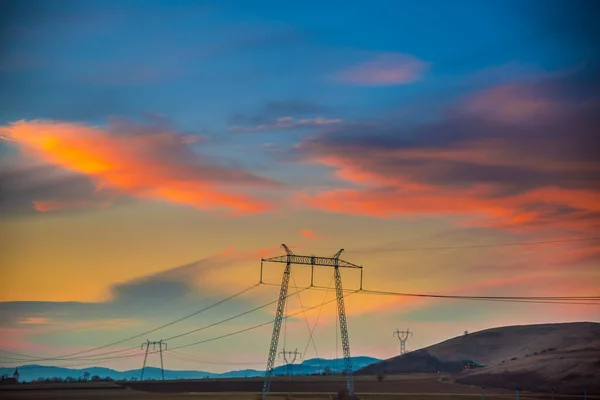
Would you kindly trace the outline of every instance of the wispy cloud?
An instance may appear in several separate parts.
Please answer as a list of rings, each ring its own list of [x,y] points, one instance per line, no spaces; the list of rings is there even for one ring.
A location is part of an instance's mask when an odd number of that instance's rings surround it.
[[[334,80],[339,82],[348,84],[370,86],[399,85],[411,83],[419,80],[428,68],[429,64],[420,60],[413,56],[399,53],[387,53],[378,55],[371,60],[348,68],[339,72],[334,76]]]
[[[24,317],[26,318],[21,318],[18,322],[18,324],[23,325],[46,325],[54,323],[55,322],[50,319],[45,317]]]
[[[324,115],[330,113],[332,109],[317,102],[301,99],[288,99],[286,100],[271,101],[266,103],[253,113],[236,113],[227,118],[230,125],[240,126],[249,125],[258,125],[271,123],[281,116],[291,116],[295,118],[314,118],[320,115]]]
[[[34,200],[32,202],[35,210],[41,212],[47,212],[66,209],[87,208],[105,208],[111,205],[111,201],[101,201],[75,200],[60,201],[58,200]]]
[[[569,105],[550,95],[534,85],[506,84],[482,91],[471,96],[464,102],[461,111],[468,115],[484,118],[504,123],[511,123],[522,124],[528,121],[534,122],[539,118],[548,118],[564,112],[570,112]]]
[[[202,209],[226,209],[233,213],[255,213],[270,209],[272,205],[243,192],[241,188],[270,188],[277,187],[278,183],[243,170],[220,165],[213,160],[191,151],[189,147],[192,138],[161,126],[149,126],[130,123],[113,123],[104,129],[75,123],[52,121],[19,121],[0,128],[0,132],[21,150],[24,155],[84,176],[92,180],[97,191],[107,189],[115,194],[147,199],[153,199],[188,205]],[[81,206],[86,204],[80,199],[63,199],[59,200],[51,199],[36,199],[35,207],[41,211],[47,211],[71,205]]]
[[[298,119],[290,116],[278,117],[275,121],[254,126],[236,126],[229,128],[230,132],[235,133],[260,132],[266,132],[284,130],[296,130],[320,128],[324,126],[334,125],[340,123],[342,119],[329,119],[320,117],[312,118]]]

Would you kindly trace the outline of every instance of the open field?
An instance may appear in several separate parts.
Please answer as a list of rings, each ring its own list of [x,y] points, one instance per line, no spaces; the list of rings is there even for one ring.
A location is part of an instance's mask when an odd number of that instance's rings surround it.
[[[262,387],[262,379],[213,380],[155,381],[140,383],[126,383],[126,387],[115,384],[53,385],[49,384],[41,385],[28,384],[10,388],[6,387],[0,389],[0,398],[5,399],[73,400],[80,399],[116,399],[131,400],[144,399],[171,400],[180,399],[259,400]],[[437,375],[420,374],[391,376],[380,382],[371,377],[357,377],[355,384],[356,391],[362,400],[388,400],[481,399],[481,389],[476,387],[457,385],[439,381]],[[273,380],[271,399],[286,399],[323,400],[334,398],[338,390],[345,385],[342,377],[316,377],[277,378]],[[485,389],[485,399],[498,400],[515,398],[515,393],[510,391]],[[521,392],[519,399],[550,399],[550,395]],[[582,396],[556,396],[557,399],[580,398]],[[600,396],[587,396],[592,399]]]

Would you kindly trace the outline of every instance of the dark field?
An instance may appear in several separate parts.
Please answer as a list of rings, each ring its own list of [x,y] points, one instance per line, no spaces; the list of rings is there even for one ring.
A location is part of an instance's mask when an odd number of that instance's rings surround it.
[[[6,387],[0,389],[0,399],[38,399],[42,400],[77,399],[155,399],[168,400],[197,398],[202,399],[256,400],[260,398],[262,379],[221,379],[219,380],[198,380],[135,382],[127,383],[122,386],[115,384],[91,384],[21,385],[12,388]],[[398,375],[386,377],[383,382],[379,382],[373,377],[358,377],[355,381],[355,390],[362,400],[384,400],[481,399],[481,388],[458,385],[438,381],[438,375]],[[277,378],[272,382],[270,399],[336,399],[335,394],[345,383],[341,377],[298,377],[296,378]],[[512,391],[485,389],[485,399],[495,400],[516,398]],[[550,399],[550,395],[520,392],[519,399]],[[556,396],[556,398],[582,398],[582,396]],[[587,398],[600,398],[595,395]]]

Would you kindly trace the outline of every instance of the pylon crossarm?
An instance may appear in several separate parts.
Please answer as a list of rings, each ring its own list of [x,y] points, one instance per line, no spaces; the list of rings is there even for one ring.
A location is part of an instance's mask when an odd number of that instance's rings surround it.
[[[307,265],[324,266],[334,267],[337,266],[343,268],[351,268],[362,269],[362,267],[358,265],[351,263],[341,259],[337,259],[332,257],[323,257],[299,255],[292,254],[294,255],[285,255],[268,258],[264,258],[260,261],[265,262],[286,263]]]
[[[335,259],[339,259],[340,256],[344,250],[343,248],[339,250],[333,257]]]
[[[293,252],[284,244],[282,244],[282,246],[284,249],[287,255],[289,256],[293,255]]]

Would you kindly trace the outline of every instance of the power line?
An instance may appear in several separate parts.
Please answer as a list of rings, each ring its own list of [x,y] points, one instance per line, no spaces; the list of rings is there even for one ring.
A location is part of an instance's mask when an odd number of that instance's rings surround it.
[[[198,328],[164,339],[164,341],[176,339],[196,332],[210,328],[224,323],[251,313],[267,307],[277,302],[279,300],[275,300],[233,316],[202,327]],[[22,360],[30,362],[39,361],[63,361],[78,360],[78,359],[85,360],[126,358],[129,356],[121,356],[101,358],[93,358],[102,355],[106,355],[129,351],[137,349],[137,347],[131,348],[109,351],[104,353],[99,353],[88,356],[66,358],[52,357],[32,359]],[[289,297],[293,296],[307,289],[308,288],[303,288],[288,296]],[[107,345],[99,347],[109,347]],[[178,346],[172,349],[180,348]],[[22,355],[18,353],[12,353],[15,354]],[[258,286],[256,284],[252,287]],[[238,295],[242,293],[241,291]]]
[[[243,316],[259,310],[267,307],[278,302],[278,300],[270,302],[246,311],[236,315],[219,321],[208,325],[185,332],[168,338],[163,340],[172,340],[200,331],[213,327],[232,320]],[[303,288],[298,290],[294,293],[287,296],[290,297],[295,295],[309,288]]]
[[[404,296],[417,297],[449,298],[456,299],[489,299],[512,300],[586,300],[600,300],[600,296],[478,296],[456,295],[427,294],[394,292],[388,291],[379,291],[366,289],[361,292],[372,294],[387,294]]]
[[[35,358],[35,357],[28,355],[20,353],[18,353],[10,351],[0,349],[0,353],[1,352],[9,354],[16,355],[22,357],[31,358]]]
[[[322,302],[318,313],[312,328],[310,331],[311,337],[316,328],[319,321],[319,319],[322,313],[323,307],[326,301],[330,289],[334,279],[334,276],[332,275],[329,285]],[[311,342],[307,342],[302,357],[304,360],[310,343]],[[318,354],[315,355],[318,357]],[[315,347],[315,351],[316,353],[316,349]],[[337,334],[336,337],[337,339]]]
[[[277,302],[279,300],[275,300],[254,308],[211,324],[207,325],[164,339],[164,341],[172,340],[222,324],[267,307]],[[66,359],[62,358],[48,358],[28,360],[27,361],[61,360],[65,361],[79,359],[89,359],[93,360],[95,356],[113,354],[132,350],[138,348],[132,348],[110,351],[111,352],[100,353],[83,357],[74,357]],[[303,288],[291,294],[287,297],[293,296],[309,288]],[[114,358],[127,358],[122,356],[120,357],[111,357]],[[180,348],[178,346],[172,349]],[[170,349],[165,351],[172,351]]]
[[[425,294],[427,293],[408,293],[388,291],[381,291],[365,289],[361,290],[351,289],[344,289],[344,292],[356,292],[361,294],[384,295],[391,295],[407,297],[416,297],[444,299],[467,300],[515,302],[526,302],[548,304],[559,304],[600,305],[600,303],[592,303],[595,301],[600,301],[600,296],[479,296],[457,295]],[[316,290],[327,291],[329,288],[321,286],[313,286],[309,289]],[[264,282],[261,285],[278,286],[280,285]]]
[[[318,353],[314,339],[307,317],[306,313],[303,314],[303,315],[309,335],[308,344],[312,342],[316,357],[318,357]],[[298,299],[302,310],[304,310],[304,308],[299,292],[298,294]],[[294,276],[292,274],[292,278],[294,286],[297,286]],[[284,354],[284,360],[285,358],[285,352]],[[287,301],[286,303],[286,308],[287,306]]]
[[[269,321],[243,329],[200,341],[179,346],[173,347],[164,352],[169,352],[179,349],[205,343],[210,342],[253,330],[268,325],[272,324],[275,320]],[[277,302],[276,300],[234,316],[230,317],[207,326],[192,330],[195,332],[210,327],[215,326],[258,310],[269,306]],[[318,305],[304,309],[288,315],[284,317],[285,319],[290,318],[333,302],[338,299],[333,299]],[[108,357],[102,358],[108,360],[128,358],[139,356],[136,354],[129,355]],[[289,295],[288,297],[294,296],[299,292],[306,290],[307,288],[303,288]],[[358,292],[358,291],[353,291],[343,296],[346,297]],[[121,351],[128,351],[132,349],[118,350]],[[191,330],[185,334],[193,333]],[[67,362],[69,360],[60,359]],[[29,361],[38,361],[36,360],[26,360]],[[90,361],[95,360],[87,358]],[[183,335],[178,335],[178,337],[183,336]]]
[[[505,247],[552,244],[576,242],[593,241],[600,240],[600,237],[588,237],[584,238],[579,238],[563,239],[539,241],[519,242],[500,243],[492,244],[465,245],[449,246],[414,247],[410,248],[385,248],[356,250],[352,251],[353,253],[380,252],[392,252],[415,251],[438,250],[452,250],[469,249],[482,248]]]
[[[236,331],[226,334],[196,342],[174,347],[167,351],[170,351],[183,348],[201,344],[221,339],[232,336],[252,330],[257,329],[261,327],[269,325],[275,322],[274,318],[273,320]],[[317,305],[312,307],[301,310],[295,313],[290,314],[282,318],[289,318],[322,306],[323,305]],[[324,303],[324,304],[328,304],[337,301],[337,299],[333,299]],[[359,291],[355,291],[344,295],[345,298]]]
[[[265,326],[269,325],[275,322],[275,320],[271,320],[266,322],[232,332],[200,341],[174,347],[164,351],[165,352],[171,352],[175,350],[205,343],[214,341],[246,332]],[[296,312],[283,317],[287,319],[306,312],[323,306],[330,303],[337,301],[337,299],[333,299],[331,300]],[[104,359],[120,359],[140,356],[143,354],[138,354],[126,355],[122,356],[108,357]],[[343,297],[347,297],[358,292],[357,290],[344,295]],[[158,353],[158,351],[148,352],[148,354]],[[297,295],[294,293],[289,296]]]
[[[190,318],[235,298],[259,286],[259,284],[255,284],[243,290],[225,298],[219,301],[192,313],[170,322],[164,324],[158,327],[152,329],[129,337],[124,339],[100,346],[60,356],[41,358],[37,358],[27,355],[21,354],[19,355],[31,358],[33,359],[29,361],[44,361],[71,360],[88,358],[88,356],[84,357],[72,357],[77,355],[91,352],[126,342],[157,331]],[[94,357],[94,356],[112,354],[131,350],[136,348],[131,348],[90,355],[89,357]]]
[[[90,358],[80,359],[80,361],[86,361],[93,362],[105,360],[109,360],[122,359],[140,356],[142,354],[128,354],[126,355],[106,357]],[[2,357],[3,359],[14,360],[10,362],[32,362],[37,361],[39,360],[24,359],[10,358],[6,357]],[[74,360],[48,360],[49,361],[76,361]],[[47,361],[47,360],[43,360],[43,361]]]
[[[450,295],[425,294],[393,292],[387,291],[363,290],[359,293],[379,295],[392,295],[406,297],[414,297],[429,298],[446,299],[465,300],[488,301],[511,302],[547,304],[558,304],[581,305],[593,305],[600,306],[600,303],[586,302],[581,300],[594,301],[600,301],[600,297],[536,297],[488,296],[472,296]]]
[[[55,357],[36,358],[35,356],[3,350],[1,352],[18,356],[24,358],[3,357],[1,358],[15,362],[58,361],[73,361],[78,360],[98,363],[110,360],[136,357],[140,354],[127,354],[119,356],[105,357],[100,356],[127,352],[138,348],[128,348],[93,354],[87,356],[73,357],[77,355],[91,352],[119,344],[162,329],[197,315],[243,294],[260,285],[256,284],[193,313],[150,330],[112,343],[77,352]],[[396,296],[464,300],[510,302],[548,304],[588,305],[600,306],[600,296],[476,296],[448,295],[369,290],[346,290],[344,292],[378,295],[392,295]],[[580,238],[578,239],[571,239],[548,241],[514,243],[490,245],[456,246],[404,249],[396,250],[416,250],[439,249],[493,247],[570,242],[589,240],[596,240],[600,238]],[[278,301],[273,301],[237,315],[212,324],[173,336],[167,339],[174,339],[218,325],[266,307]],[[268,322],[238,331],[205,340],[176,347],[174,349],[191,346],[216,340],[238,334],[270,324],[275,321]],[[320,306],[315,306],[284,317],[285,319],[313,309]],[[330,291],[330,287],[314,286],[310,289]],[[325,305],[336,300],[331,300],[320,305],[321,309]],[[309,288],[304,288],[289,296],[291,296]],[[268,285],[279,286],[263,282],[262,284]]]
[[[24,357],[30,357],[22,360],[24,361],[34,362],[43,361],[65,361],[88,360],[92,360],[97,359],[96,357],[100,356],[113,354],[125,352],[135,350],[139,347],[131,347],[128,348],[116,350],[84,356],[71,357],[67,358],[54,357],[34,358],[34,356],[26,355],[20,355]],[[7,352],[5,351],[0,349],[0,352]]]
[[[225,334],[215,337],[196,342],[174,347],[164,351],[165,352],[171,352],[175,350],[221,339],[256,329],[260,327],[272,324],[275,321],[273,320],[267,322]],[[87,361],[102,360],[111,360],[129,358],[141,356],[143,354],[133,354],[118,356],[90,359]],[[249,313],[256,310],[267,306],[273,304],[272,302],[252,310],[251,310],[211,325],[219,324]],[[289,318],[321,306],[323,305],[317,305],[286,316],[285,318]],[[302,291],[309,288],[304,288],[288,296],[293,296]],[[345,295],[345,297],[350,296],[356,292],[352,292]],[[334,299],[323,304],[327,304],[337,300]],[[156,353],[159,351],[154,351],[147,353],[150,354]],[[30,362],[34,360],[26,360]]]

